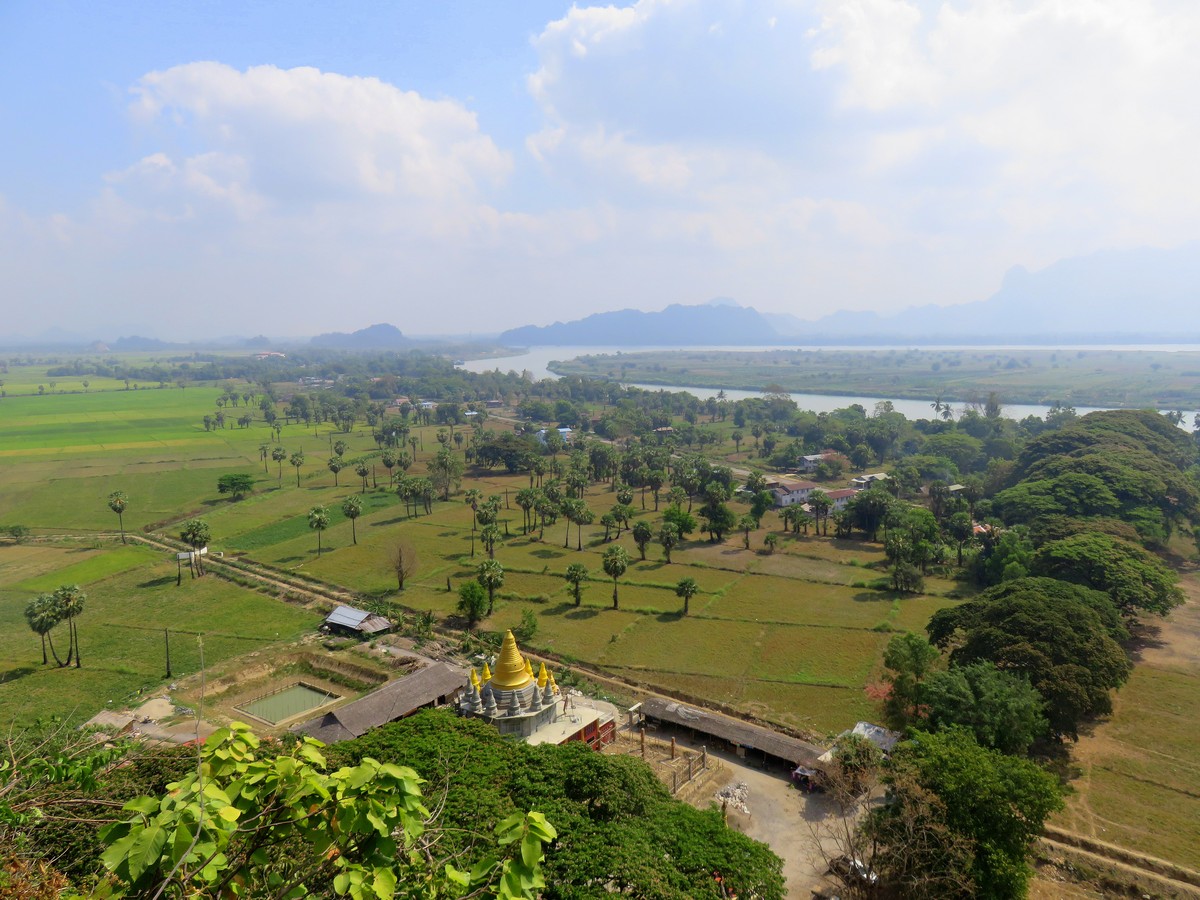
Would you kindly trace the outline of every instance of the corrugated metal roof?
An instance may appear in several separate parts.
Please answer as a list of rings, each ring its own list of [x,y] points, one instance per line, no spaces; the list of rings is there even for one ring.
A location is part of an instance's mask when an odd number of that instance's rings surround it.
[[[673,724],[687,727],[744,746],[759,750],[797,765],[813,765],[823,749],[799,739],[711,711],[652,696],[642,702],[641,709],[646,716]]]
[[[326,743],[358,737],[371,729],[406,716],[413,712],[463,688],[469,679],[466,671],[443,663],[434,663],[399,680],[390,682],[357,700],[296,726],[291,730],[308,734]]]
[[[356,629],[372,614],[349,606],[339,606],[325,618],[326,624]]]

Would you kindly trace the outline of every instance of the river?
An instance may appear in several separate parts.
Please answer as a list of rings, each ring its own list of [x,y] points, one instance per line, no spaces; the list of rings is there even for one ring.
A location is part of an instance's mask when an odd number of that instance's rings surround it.
[[[547,367],[554,360],[567,360],[584,355],[612,354],[667,350],[684,352],[707,351],[838,350],[883,351],[891,349],[954,350],[1001,350],[1048,349],[1032,345],[976,346],[971,345],[916,347],[911,346],[813,347],[781,344],[760,346],[639,346],[635,348],[611,346],[536,346],[523,353],[510,356],[468,360],[458,364],[465,370],[478,373],[492,371],[528,371],[535,380],[559,377]],[[876,402],[891,401],[894,409],[910,419],[929,418],[933,415],[930,401],[866,396],[801,393],[789,393],[800,408],[817,412],[829,412],[858,403],[872,413]],[[1170,352],[1200,349],[1193,345],[1114,345],[1073,345],[1054,348],[1060,350],[1134,350]],[[722,389],[681,385],[628,384],[642,389],[688,392],[702,399],[715,396]],[[1019,420],[1029,415],[1044,416],[1049,406],[1032,404],[1004,404],[1002,415]],[[731,389],[724,389],[724,394],[730,401],[762,396],[761,392]],[[1081,415],[1105,408],[1076,406],[1077,413]],[[1188,412],[1181,427],[1191,429],[1193,412]]]

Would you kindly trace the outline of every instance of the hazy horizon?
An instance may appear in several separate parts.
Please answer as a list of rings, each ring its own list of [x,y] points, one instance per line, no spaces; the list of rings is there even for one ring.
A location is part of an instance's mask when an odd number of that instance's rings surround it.
[[[841,310],[897,311],[910,306],[959,304],[988,298],[1015,266],[1037,272],[1062,259],[1140,247],[1173,248],[1200,239],[1200,176],[1188,157],[1200,130],[1190,90],[1200,72],[1192,47],[1200,36],[1200,7],[1179,1],[1114,4],[1091,0],[926,2],[915,0],[810,0],[757,4],[647,0],[613,8],[540,1],[510,7],[462,2],[410,7],[391,4],[49,4],[14,1],[0,12],[0,292],[6,310],[0,338],[64,332],[182,339],[264,334],[287,340],[387,321],[409,334],[491,333],[626,308],[653,310],[725,296],[761,311],[814,319]]]

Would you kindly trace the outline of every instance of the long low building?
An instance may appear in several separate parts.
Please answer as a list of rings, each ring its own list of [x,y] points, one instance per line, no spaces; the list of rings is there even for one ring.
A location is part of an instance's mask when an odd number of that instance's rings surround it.
[[[794,737],[777,732],[712,711],[663,698],[652,697],[640,703],[640,712],[647,719],[689,729],[698,734],[708,735],[727,742],[734,748],[749,749],[794,766],[813,766],[825,749]]]
[[[422,708],[453,704],[468,682],[467,671],[441,663],[433,663],[403,678],[388,683],[358,699],[293,727],[292,731],[309,735],[327,744],[359,737],[374,728],[404,718]]]

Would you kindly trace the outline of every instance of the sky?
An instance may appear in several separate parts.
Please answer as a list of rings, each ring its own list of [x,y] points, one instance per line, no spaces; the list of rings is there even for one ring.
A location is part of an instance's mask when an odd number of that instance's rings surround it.
[[[622,6],[479,2],[74,2],[3,0],[0,20],[0,337],[35,336],[52,329],[106,339],[131,333],[175,339],[258,334],[286,338],[389,322],[410,334],[481,335],[621,308],[654,309],[726,296],[756,309],[814,319],[838,310],[894,311],[911,305],[968,303],[996,292],[1006,271],[1110,249],[1173,247],[1200,238],[1200,102],[1200,3],[1190,0],[645,0]]]

